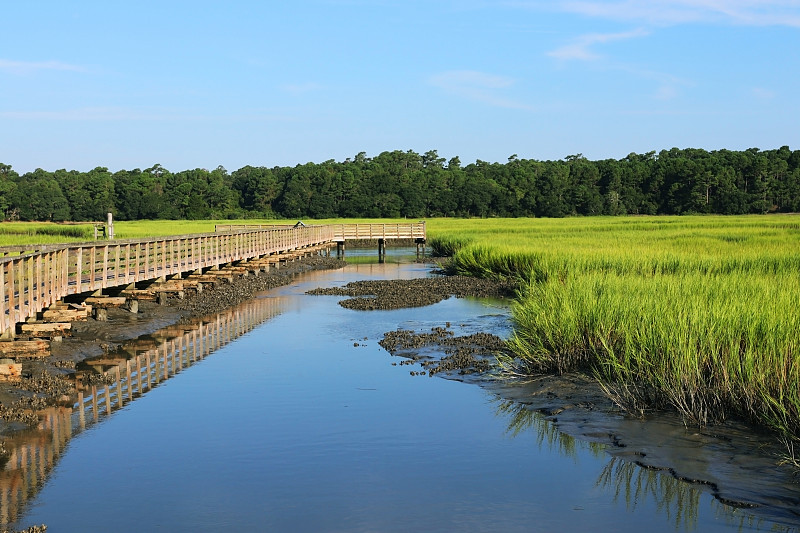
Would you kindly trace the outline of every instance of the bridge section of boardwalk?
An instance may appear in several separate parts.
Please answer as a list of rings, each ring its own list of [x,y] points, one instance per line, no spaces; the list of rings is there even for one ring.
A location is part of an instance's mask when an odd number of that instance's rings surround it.
[[[418,243],[425,243],[425,223],[403,224],[345,224],[310,226],[217,226],[215,233],[173,236],[147,239],[135,239],[52,245],[0,247],[0,333],[13,337],[17,325],[30,319],[57,302],[70,295],[97,292],[107,288],[123,286],[133,287],[137,283],[193,272],[198,273],[225,265],[299,250],[336,245],[342,250],[346,240],[367,239],[379,242],[379,254],[386,239],[412,239]]]
[[[337,245],[337,256],[343,259],[345,252],[345,242],[350,241],[376,241],[379,260],[383,262],[386,251],[387,241],[402,241],[413,242],[417,248],[417,255],[424,254],[424,246],[426,242],[426,225],[424,221],[415,223],[371,223],[333,224],[326,226],[333,229],[334,235],[333,240]],[[216,225],[214,229],[218,232],[305,227],[302,222],[298,222],[294,225]]]

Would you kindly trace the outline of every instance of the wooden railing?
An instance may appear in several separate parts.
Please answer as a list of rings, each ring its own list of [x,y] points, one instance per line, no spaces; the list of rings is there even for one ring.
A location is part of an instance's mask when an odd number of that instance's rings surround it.
[[[299,227],[306,227],[304,226],[298,226],[290,224],[217,224],[215,227],[215,232],[245,231],[249,231],[265,229],[285,229]]]
[[[333,228],[335,241],[355,240],[400,239],[426,240],[426,228],[425,221],[414,223],[391,223],[335,224],[327,226]],[[257,230],[258,229],[281,229],[297,227],[292,225],[215,225],[215,231],[220,232]]]
[[[330,226],[311,226],[309,227],[270,229],[176,236],[148,239],[105,241],[29,247],[30,252],[22,255],[7,255],[18,251],[0,249],[0,333],[8,333],[15,326],[68,295],[103,289],[216,266],[232,262],[335,241],[334,229]]]
[[[421,240],[425,240],[426,236],[426,231],[425,222],[420,222],[416,223],[378,224],[336,224],[331,226],[334,232],[334,239],[338,241],[357,240],[398,239]]]

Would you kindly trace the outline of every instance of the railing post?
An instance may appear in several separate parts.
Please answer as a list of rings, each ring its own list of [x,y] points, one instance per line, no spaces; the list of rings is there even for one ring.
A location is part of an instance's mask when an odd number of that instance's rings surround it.
[[[42,254],[37,254],[35,261],[35,281],[33,295],[33,302],[36,304],[35,307],[39,308],[44,299],[43,288],[43,259]]]
[[[114,263],[114,275],[113,277],[115,285],[119,284],[119,279],[121,271],[121,250],[120,245],[115,245]]]
[[[34,297],[34,262],[35,260],[33,256],[28,256],[25,260],[27,267],[26,277],[27,285],[26,289],[27,293],[25,316],[30,316],[30,310],[34,308],[33,295]]]
[[[159,276],[157,277],[162,277],[166,275],[167,271],[167,242],[165,238],[161,242],[161,260],[159,263],[160,268],[159,269]]]
[[[24,311],[25,307],[24,289],[25,285],[24,266],[24,258],[20,257],[16,262],[17,266],[16,278],[17,282],[16,296],[17,308],[17,314],[20,318],[20,320],[25,317]]]
[[[102,275],[101,286],[100,284],[101,289],[107,287],[108,273],[108,266],[109,246],[105,244],[103,252],[103,262]]]
[[[61,270],[60,281],[61,279],[61,287],[59,293],[64,295],[68,294],[69,286],[69,248],[66,248],[62,250],[61,249],[60,254],[62,257],[59,263]]]
[[[126,244],[125,253],[125,274],[124,281],[126,284],[130,282],[131,274],[131,244]],[[135,277],[135,269],[133,274]]]
[[[5,281],[5,269],[8,262],[3,262],[0,266],[0,289],[2,292],[0,295],[0,335],[5,335],[9,329],[10,317],[6,318],[6,305],[5,303],[7,295],[7,291]]]

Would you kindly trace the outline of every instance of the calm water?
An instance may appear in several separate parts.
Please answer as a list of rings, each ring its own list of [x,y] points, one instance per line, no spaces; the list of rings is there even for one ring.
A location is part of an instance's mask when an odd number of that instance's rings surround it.
[[[39,453],[30,445],[28,455],[42,455],[44,466],[36,467],[15,527],[46,523],[52,532],[105,531],[588,531],[714,531],[771,530],[775,524],[723,506],[707,493],[658,473],[616,460],[604,448],[559,434],[548,422],[478,386],[437,378],[415,377],[377,344],[385,331],[401,328],[425,330],[451,322],[457,330],[507,332],[507,310],[498,302],[454,298],[426,308],[371,312],[351,311],[337,305],[338,297],[304,295],[307,289],[360,279],[426,276],[429,268],[414,264],[355,265],[340,271],[308,274],[293,285],[264,294],[247,312],[267,319],[241,335],[229,329],[219,349],[108,416],[102,414],[82,432],[68,413],[73,429],[60,429],[60,445]],[[6,508],[3,516],[17,516]]]

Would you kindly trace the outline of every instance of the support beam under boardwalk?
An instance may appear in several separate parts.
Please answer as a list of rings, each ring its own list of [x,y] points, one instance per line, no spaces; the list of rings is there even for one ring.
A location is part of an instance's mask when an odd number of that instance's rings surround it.
[[[5,359],[4,361],[0,361],[0,382],[19,381],[21,380],[22,368],[22,364],[13,362],[8,362],[10,359]]]
[[[46,338],[69,335],[71,332],[72,323],[25,323],[20,325],[20,330],[23,336],[39,338]]]
[[[50,342],[42,339],[37,339],[28,341],[10,341],[0,342],[0,358],[10,357],[11,358],[43,358],[50,355]]]
[[[91,306],[86,306],[82,309],[53,309],[42,312],[42,316],[43,320],[49,322],[63,322],[86,321],[91,313]]]
[[[100,297],[90,297],[85,299],[84,303],[90,305],[95,308],[113,308],[125,306],[127,299],[123,296],[115,297],[105,296]]]
[[[150,301],[155,301],[156,297],[155,292],[144,289],[127,289],[122,291],[122,295],[129,299],[137,300]]]

